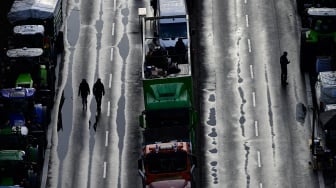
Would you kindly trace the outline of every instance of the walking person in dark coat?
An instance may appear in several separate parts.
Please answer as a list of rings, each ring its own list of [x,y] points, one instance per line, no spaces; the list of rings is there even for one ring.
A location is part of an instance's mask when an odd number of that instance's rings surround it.
[[[180,64],[185,62],[185,58],[187,50],[185,45],[182,39],[183,38],[179,38],[175,45],[175,51],[178,59],[178,63]]]
[[[93,87],[93,93],[95,97],[97,104],[97,108],[99,113],[101,109],[101,104],[102,96],[105,95],[105,91],[103,83],[102,83],[100,78],[98,78],[98,79],[95,83]]]
[[[283,54],[280,58],[281,70],[281,83],[282,85],[286,85],[288,84],[287,81],[287,64],[291,63],[290,62],[287,58],[287,52],[285,52],[287,51],[283,52]]]
[[[88,84],[86,80],[87,79],[82,79],[82,83],[81,81],[78,92],[78,96],[81,96],[82,98],[83,111],[85,109],[87,109],[87,97],[90,93],[90,89]]]

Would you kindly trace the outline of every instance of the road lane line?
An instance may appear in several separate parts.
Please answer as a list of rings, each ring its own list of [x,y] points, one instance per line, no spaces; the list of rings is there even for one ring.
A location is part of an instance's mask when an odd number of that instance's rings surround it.
[[[107,117],[111,116],[110,115],[110,101],[108,101],[107,113]]]
[[[259,122],[255,121],[255,134],[258,138],[258,123]]]
[[[247,16],[246,14],[246,26],[248,29],[249,25],[248,14]]]
[[[248,40],[248,46],[249,52],[250,54],[252,50],[251,47],[251,43],[249,38]]]
[[[114,9],[113,9],[115,13],[116,9],[116,0],[114,0],[113,5]]]
[[[115,30],[115,23],[112,23],[112,31],[111,32],[112,36],[114,36]]]
[[[109,146],[108,145],[108,135],[109,131],[106,131],[105,140],[105,147]]]
[[[110,60],[112,63],[113,59],[113,52],[114,48],[112,46],[110,54]]]
[[[257,106],[256,105],[255,92],[252,92],[252,97],[253,103],[253,107]]]
[[[319,188],[325,188],[325,185],[323,175],[321,171],[318,171],[318,176]]]
[[[250,70],[251,78],[254,79],[253,65],[250,65]]]
[[[244,3],[247,4],[247,0],[244,0]]]
[[[106,176],[106,161],[104,161],[103,173],[103,177],[105,180]]]
[[[109,88],[111,88],[112,80],[112,74],[110,74],[109,77]]]
[[[262,188],[263,187],[262,183],[259,183],[259,188]]]
[[[258,166],[260,169],[261,165],[261,160],[260,155],[260,151],[257,151],[258,161]]]

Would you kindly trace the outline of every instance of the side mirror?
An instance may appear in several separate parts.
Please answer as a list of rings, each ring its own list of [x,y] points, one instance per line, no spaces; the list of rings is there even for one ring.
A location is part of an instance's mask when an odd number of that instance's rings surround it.
[[[142,161],[140,158],[138,161],[138,173],[141,177],[143,181],[145,181],[145,177],[146,178],[144,173],[143,170]]]
[[[193,155],[190,157],[192,157],[192,161],[193,163],[192,162],[193,166],[197,167],[197,157]]]
[[[138,168],[141,172],[143,170],[142,161],[142,159],[139,159],[138,162]]]
[[[139,126],[142,128],[144,128],[144,119],[143,115],[139,115]]]

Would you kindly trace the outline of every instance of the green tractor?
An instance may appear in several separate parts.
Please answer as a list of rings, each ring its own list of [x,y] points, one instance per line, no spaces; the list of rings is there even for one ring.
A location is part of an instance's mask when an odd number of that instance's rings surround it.
[[[36,94],[38,97],[37,99],[46,106],[51,107],[52,105],[52,100],[54,93],[54,83],[52,78],[54,73],[52,71],[50,58],[44,55],[43,49],[39,48],[24,48],[26,47],[18,49],[11,49],[7,51],[8,62],[9,62],[8,70],[10,77],[7,83],[7,87],[14,87],[35,88],[37,92]]]
[[[35,188],[40,186],[40,173],[37,167],[37,161],[34,160],[36,153],[35,148],[29,148],[25,151],[21,150],[0,150],[0,187],[6,186],[7,187],[18,187],[31,188]]]
[[[321,56],[322,58],[329,57],[334,59],[336,39],[336,8],[310,8],[307,10],[308,18],[309,22],[307,23],[308,27],[303,29],[301,34],[300,57],[300,66],[302,71],[307,72],[316,73],[316,62]]]

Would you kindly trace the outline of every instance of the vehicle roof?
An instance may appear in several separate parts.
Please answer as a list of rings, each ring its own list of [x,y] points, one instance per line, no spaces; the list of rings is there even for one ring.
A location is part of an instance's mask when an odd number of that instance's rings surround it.
[[[336,16],[336,8],[309,8],[307,11],[308,15],[315,16]]]
[[[185,84],[184,83],[180,83],[175,83],[156,84],[149,86],[150,90],[145,93],[145,99],[146,103],[145,104],[145,108],[148,110],[162,109],[177,108],[190,107],[191,105],[190,94],[189,96],[188,91]]]
[[[1,150],[0,153],[0,161],[10,160],[13,161],[19,161],[23,160],[23,156],[25,155],[25,152],[21,150]]]
[[[29,19],[40,19],[44,20],[45,19],[52,18],[54,14],[55,9],[61,2],[61,0],[31,0],[25,1],[19,0],[15,0],[7,16],[10,23],[12,23]]]
[[[35,88],[28,88],[16,87],[18,88],[13,88],[1,89],[0,92],[2,97],[7,98],[22,98],[33,97],[35,93]]]
[[[45,30],[43,25],[17,25],[19,26],[15,26],[13,29],[14,34],[28,35],[32,35],[39,34],[44,35],[44,32]]]
[[[329,88],[331,87],[336,88],[336,71],[328,71],[324,72],[320,72],[319,74],[319,78],[322,84],[322,85],[324,88],[329,87]]]
[[[187,14],[185,0],[159,0],[160,16],[170,16],[185,15]]]
[[[43,53],[43,49],[39,48],[31,48],[23,47],[25,48],[16,49],[12,49],[8,50],[6,54],[7,54],[7,56],[11,58],[26,57],[38,57],[42,55]]]

